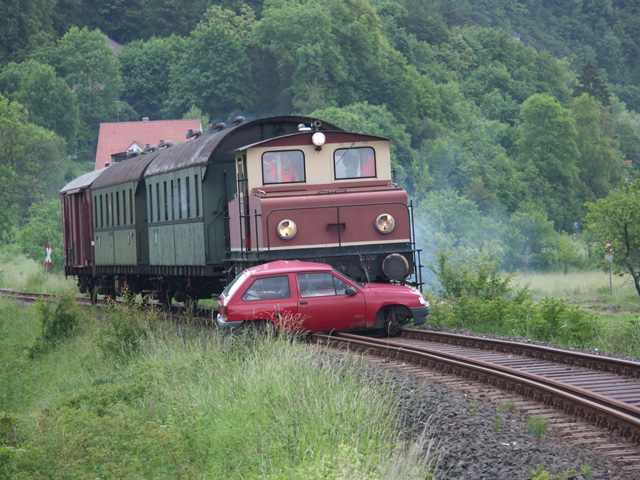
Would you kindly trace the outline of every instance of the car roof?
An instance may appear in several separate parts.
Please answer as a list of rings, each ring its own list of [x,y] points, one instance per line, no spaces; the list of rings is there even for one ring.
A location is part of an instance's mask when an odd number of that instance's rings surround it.
[[[245,270],[249,275],[259,275],[282,274],[294,272],[307,272],[312,271],[325,272],[333,270],[330,265],[321,263],[307,262],[295,260],[280,260],[251,267]]]

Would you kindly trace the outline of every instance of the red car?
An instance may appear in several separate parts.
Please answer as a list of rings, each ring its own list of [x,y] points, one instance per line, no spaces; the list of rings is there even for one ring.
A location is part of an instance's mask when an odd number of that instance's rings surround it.
[[[225,289],[219,299],[218,325],[222,331],[234,331],[250,323],[274,324],[279,331],[299,333],[339,330],[384,329],[390,334],[395,334],[400,326],[408,323],[413,319],[414,326],[424,324],[429,313],[430,306],[420,291],[414,288],[399,285],[374,283],[361,284],[340,273],[327,264],[282,260],[248,268],[235,278]]]

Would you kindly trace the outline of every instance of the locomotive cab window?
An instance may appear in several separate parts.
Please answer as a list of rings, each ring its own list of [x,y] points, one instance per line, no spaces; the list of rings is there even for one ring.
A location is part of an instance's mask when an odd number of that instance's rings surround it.
[[[356,147],[358,148],[338,149],[334,151],[334,170],[336,179],[376,178],[376,166],[375,151],[370,147]]]
[[[273,151],[265,152],[262,156],[262,162],[263,184],[301,183],[306,181],[305,176],[305,160],[303,152],[298,150],[292,151]]]

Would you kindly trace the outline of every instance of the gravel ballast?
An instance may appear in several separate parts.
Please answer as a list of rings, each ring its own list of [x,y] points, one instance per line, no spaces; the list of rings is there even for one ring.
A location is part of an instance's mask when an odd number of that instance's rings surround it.
[[[409,439],[418,439],[426,427],[428,436],[434,440],[437,459],[438,478],[462,480],[491,479],[523,480],[532,478],[537,468],[542,468],[559,479],[585,480],[589,479],[636,479],[637,474],[625,472],[622,463],[615,463],[588,444],[579,444],[574,440],[559,437],[561,430],[550,425],[548,433],[536,438],[527,425],[527,418],[535,416],[513,407],[515,397],[505,391],[503,398],[498,392],[491,401],[472,392],[490,388],[446,376],[436,380],[432,378],[421,379],[413,372],[406,372],[399,363],[372,361],[365,370],[366,378],[385,383],[396,392],[401,415],[404,420],[404,436]],[[469,389],[460,388],[459,382],[471,384]],[[615,443],[619,440],[612,437],[609,443]],[[573,420],[567,416],[568,423]]]

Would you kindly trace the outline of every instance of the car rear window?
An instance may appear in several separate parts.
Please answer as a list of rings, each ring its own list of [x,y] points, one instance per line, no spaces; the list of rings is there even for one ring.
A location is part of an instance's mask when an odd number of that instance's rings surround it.
[[[278,276],[259,278],[255,280],[242,296],[243,301],[276,300],[289,298],[290,294],[289,281],[286,275]]]
[[[234,278],[232,282],[227,285],[223,292],[224,297],[228,299],[233,295],[244,282],[244,281],[248,276],[244,271]]]

